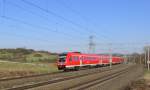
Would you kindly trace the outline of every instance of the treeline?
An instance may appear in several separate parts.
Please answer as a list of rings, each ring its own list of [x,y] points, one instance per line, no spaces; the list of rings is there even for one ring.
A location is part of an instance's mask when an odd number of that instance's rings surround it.
[[[17,48],[15,49],[0,49],[0,53],[3,54],[11,53],[16,54],[25,54],[23,55],[27,54],[30,54],[36,51],[32,50],[34,49],[29,49],[21,48]]]
[[[0,52],[3,53],[8,53],[19,54],[17,53],[26,54],[30,54],[34,52],[45,53],[50,54],[57,55],[57,53],[53,53],[46,51],[36,51],[32,49],[21,48],[17,48],[15,49],[0,49]]]
[[[18,48],[14,49],[0,49],[0,60],[16,61],[19,62],[34,62],[32,61],[36,62],[40,61],[41,62],[54,62],[56,59],[57,53],[53,53],[46,51],[36,51],[32,49],[21,48]]]

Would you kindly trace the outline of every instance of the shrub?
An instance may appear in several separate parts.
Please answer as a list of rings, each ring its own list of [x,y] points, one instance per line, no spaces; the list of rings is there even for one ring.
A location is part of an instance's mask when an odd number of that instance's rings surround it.
[[[40,54],[35,54],[34,57],[42,57],[42,55]]]

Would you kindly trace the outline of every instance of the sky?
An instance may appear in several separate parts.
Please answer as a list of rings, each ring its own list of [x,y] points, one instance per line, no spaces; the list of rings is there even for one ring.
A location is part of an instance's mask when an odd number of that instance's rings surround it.
[[[150,9],[149,0],[12,0],[0,0],[0,48],[16,48],[20,47],[29,48],[37,50],[44,50],[52,52],[60,52],[75,51],[79,51],[87,53],[88,51],[89,37],[93,35],[93,41],[95,44],[95,53],[100,53],[109,52],[110,49],[115,52],[125,53],[129,52],[133,52],[142,51],[144,45],[148,45],[150,41]]]

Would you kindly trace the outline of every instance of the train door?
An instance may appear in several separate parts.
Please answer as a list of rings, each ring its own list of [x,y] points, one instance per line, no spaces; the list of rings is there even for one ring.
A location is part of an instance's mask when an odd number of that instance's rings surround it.
[[[83,64],[83,56],[79,56],[80,60],[80,66],[84,65]]]
[[[73,65],[78,66],[80,65],[80,60],[79,56],[72,56],[72,61]]]
[[[102,60],[103,60],[102,56],[100,56],[99,59],[99,64],[102,65],[103,64]]]
[[[68,65],[71,66],[73,65],[72,55],[71,54],[68,58]]]
[[[75,55],[71,55],[69,59],[69,65],[72,66],[79,66],[80,64],[80,60],[79,56]]]

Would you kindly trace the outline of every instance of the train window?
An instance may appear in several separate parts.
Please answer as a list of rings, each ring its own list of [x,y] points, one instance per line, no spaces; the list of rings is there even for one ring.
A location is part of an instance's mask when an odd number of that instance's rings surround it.
[[[93,57],[91,57],[91,60],[93,60]]]
[[[89,58],[85,57],[85,61],[86,60]]]
[[[95,57],[91,58],[94,60],[95,60]]]
[[[59,62],[65,62],[66,58],[67,57],[59,57]]]
[[[86,56],[86,60],[89,60],[88,56],[87,58]]]
[[[88,60],[88,57],[86,57],[86,60]]]
[[[71,58],[70,56],[69,61],[72,61],[72,57]]]
[[[91,57],[91,60],[94,60],[94,57]]]
[[[90,58],[89,56],[89,60],[92,60],[91,56]]]
[[[92,57],[89,57],[89,60],[92,60]]]
[[[88,56],[88,60],[91,60],[90,56],[89,58]]]
[[[104,57],[102,55],[102,60],[104,60]]]
[[[86,60],[88,60],[88,57],[86,57]]]
[[[79,57],[77,56],[73,56],[73,60],[76,61],[80,60],[79,59]]]
[[[81,60],[85,59],[82,57],[84,56],[80,57],[80,61]]]
[[[80,60],[82,60],[82,57],[80,57]]]
[[[88,60],[88,57],[85,57],[85,60]]]
[[[87,60],[87,57],[84,57],[84,60]]]
[[[89,57],[89,60],[91,60],[91,57]]]
[[[86,60],[85,56],[84,58],[83,56],[83,60]]]
[[[92,56],[91,59],[92,60],[94,60]]]
[[[105,60],[108,58],[104,57],[102,58]]]

